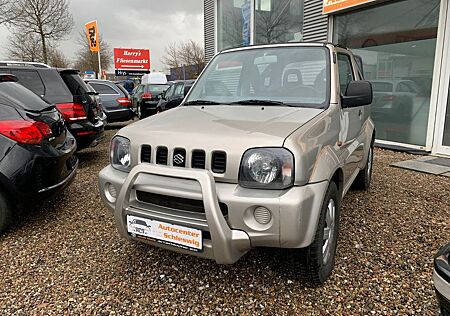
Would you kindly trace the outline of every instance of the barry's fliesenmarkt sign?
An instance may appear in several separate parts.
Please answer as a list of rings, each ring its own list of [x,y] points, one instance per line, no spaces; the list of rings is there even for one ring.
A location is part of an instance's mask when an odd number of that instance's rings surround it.
[[[323,0],[323,13],[326,14],[350,8],[356,6],[376,1],[377,0]]]

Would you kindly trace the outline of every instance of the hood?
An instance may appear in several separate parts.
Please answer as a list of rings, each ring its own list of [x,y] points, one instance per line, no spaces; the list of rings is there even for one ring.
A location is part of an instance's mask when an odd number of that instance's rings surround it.
[[[301,126],[323,111],[322,109],[284,107],[238,106],[207,106],[203,108],[196,106],[181,106],[135,123],[121,130],[122,135],[131,133],[133,138],[139,135],[145,138],[157,133],[161,141],[168,141],[172,138],[182,142],[198,142],[202,144],[210,141],[215,144],[230,143],[249,140],[255,147],[262,146],[282,146],[284,139]]]
[[[152,146],[152,152],[159,146],[166,146],[169,150],[169,166],[171,154],[175,148],[186,148],[187,155],[196,149],[204,150],[208,159],[213,151],[224,151],[227,155],[227,171],[223,178],[230,180],[236,180],[242,155],[248,148],[263,147],[283,147],[284,140],[294,131],[323,111],[322,109],[302,108],[271,106],[267,107],[255,106],[181,106],[132,124],[120,130],[118,134],[130,139],[132,146],[132,165],[139,163],[139,149],[144,144]],[[190,166],[190,160],[187,156],[187,166]],[[152,156],[155,157],[155,151]]]

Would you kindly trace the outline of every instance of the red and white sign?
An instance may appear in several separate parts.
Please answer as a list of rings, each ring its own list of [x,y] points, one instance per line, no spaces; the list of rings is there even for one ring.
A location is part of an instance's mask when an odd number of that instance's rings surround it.
[[[150,53],[149,49],[143,49],[121,48],[114,48],[114,59],[115,69],[140,70],[150,70]]]

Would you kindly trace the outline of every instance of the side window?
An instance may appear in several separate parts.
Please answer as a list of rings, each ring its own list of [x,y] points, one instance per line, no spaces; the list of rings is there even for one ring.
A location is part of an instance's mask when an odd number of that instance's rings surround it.
[[[100,84],[91,82],[90,85],[94,88],[97,93],[104,95],[118,95],[119,93],[111,87],[105,84]]]
[[[19,81],[18,82],[36,94],[42,97],[45,93],[45,88],[43,83],[37,71],[29,70],[12,70],[12,74],[13,74],[17,77]]]
[[[349,82],[354,80],[353,70],[352,67],[351,60],[349,56],[344,54],[338,54],[337,57],[338,61],[339,75],[339,79],[341,94],[345,94],[346,88]]]
[[[175,91],[174,94],[178,96],[179,95],[183,95],[183,90],[184,84],[182,83],[178,83],[177,85],[176,83],[175,89],[174,87]]]
[[[174,85],[171,85],[166,91],[164,95],[166,99],[167,98],[168,98],[172,96],[174,91]]]
[[[136,90],[135,94],[139,94],[143,92],[143,90],[144,86],[142,85],[140,85]]]

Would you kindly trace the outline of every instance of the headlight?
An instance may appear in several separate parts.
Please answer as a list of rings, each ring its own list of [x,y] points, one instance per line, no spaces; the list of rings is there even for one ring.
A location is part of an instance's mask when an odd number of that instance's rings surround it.
[[[251,188],[280,189],[284,189],[293,185],[294,181],[294,161],[292,153],[286,149],[282,148],[258,148],[254,149],[251,149],[245,152],[241,164],[239,178],[239,183],[242,187]]]
[[[130,140],[124,137],[117,136],[112,139],[111,143],[110,152],[110,159],[111,165],[115,168],[119,170],[125,171],[129,171],[131,166],[130,145]]]

